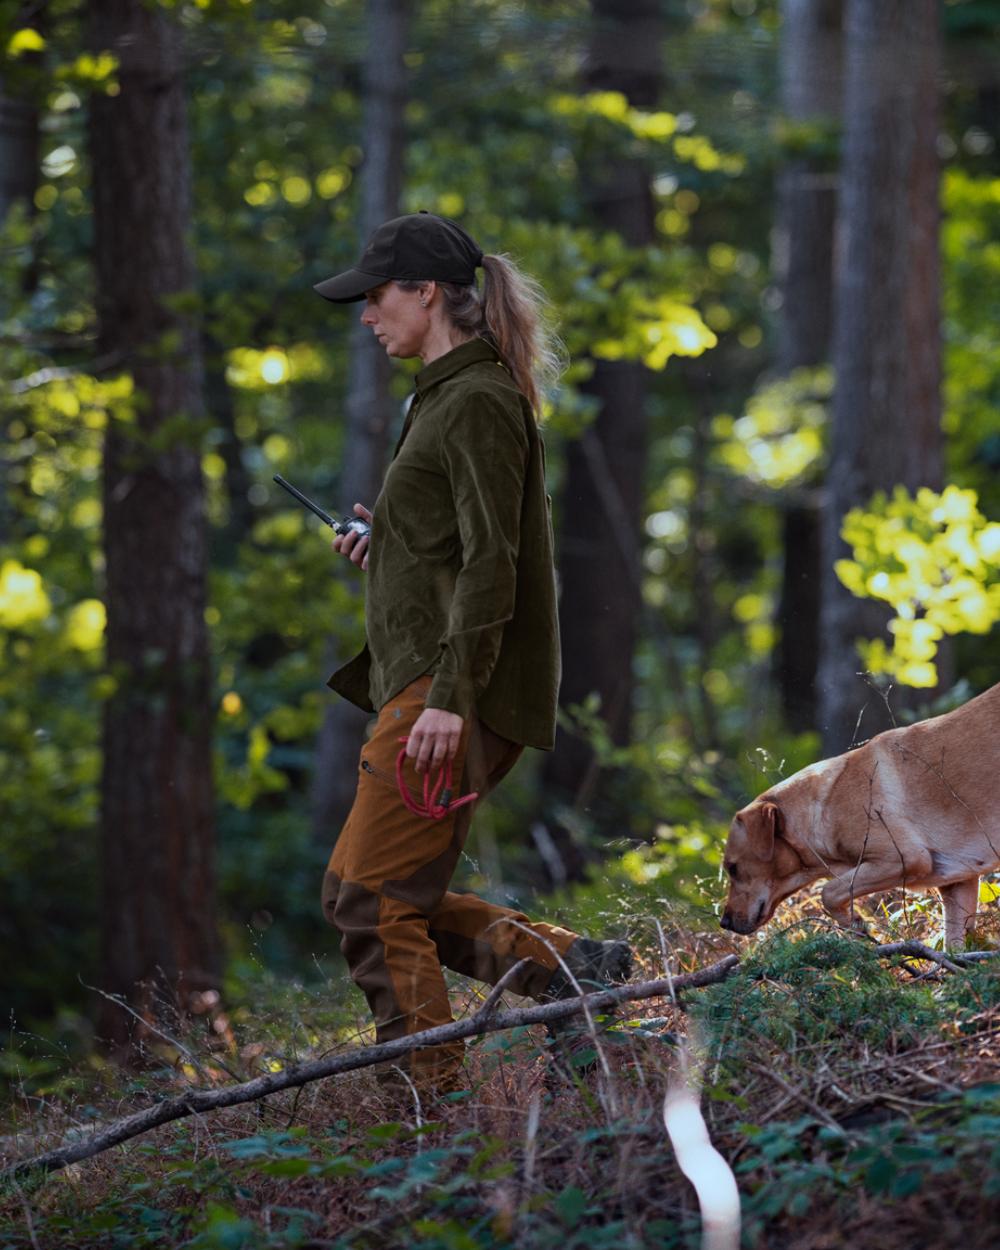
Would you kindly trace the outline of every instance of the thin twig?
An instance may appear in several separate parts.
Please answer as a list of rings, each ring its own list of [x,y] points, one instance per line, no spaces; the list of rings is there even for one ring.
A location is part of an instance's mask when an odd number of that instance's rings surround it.
[[[37,1238],[30,1204],[20,1187],[15,1180],[14,1185],[23,1209],[25,1220],[30,1242],[33,1250],[42,1250]]]
[[[776,1084],[791,1098],[801,1103],[810,1110],[829,1127],[843,1135],[844,1130],[837,1120],[810,1096],[801,1089],[793,1085],[782,1077],[772,1068],[761,1064],[751,1063],[750,1067]]]
[[[489,994],[472,1018],[476,1020],[489,1018],[493,1013],[500,998],[509,985],[531,960],[525,957],[506,971],[493,987]]]
[[[150,1032],[178,1050],[204,1079],[211,1079],[209,1072],[192,1051],[177,1039],[154,1025],[149,1019],[138,1012],[121,996],[90,985],[78,978],[81,985],[86,989],[99,995],[119,1007],[135,1019]],[[239,1074],[216,1056],[214,1062],[236,1080]]]

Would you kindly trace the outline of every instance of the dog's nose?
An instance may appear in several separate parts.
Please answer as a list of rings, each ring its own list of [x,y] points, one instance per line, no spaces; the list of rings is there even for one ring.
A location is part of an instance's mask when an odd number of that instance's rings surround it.
[[[720,927],[727,930],[732,930],[733,926],[731,917],[728,912],[723,914],[720,920]]]

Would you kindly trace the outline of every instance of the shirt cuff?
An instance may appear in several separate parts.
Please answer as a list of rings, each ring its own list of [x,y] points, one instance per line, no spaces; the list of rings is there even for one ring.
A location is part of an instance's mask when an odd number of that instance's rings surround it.
[[[433,677],[432,683],[425,702],[425,707],[445,710],[456,714],[467,720],[474,710],[474,693],[471,680],[439,671]]]

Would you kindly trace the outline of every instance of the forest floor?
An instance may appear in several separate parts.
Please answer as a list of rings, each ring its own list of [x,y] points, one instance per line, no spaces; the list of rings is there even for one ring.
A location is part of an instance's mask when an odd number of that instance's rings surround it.
[[[773,1250],[822,1250],[845,1246],[994,1248],[1000,1223],[1000,959],[956,972],[899,958],[881,959],[870,942],[828,928],[807,901],[755,942],[670,931],[671,972],[688,971],[737,950],[742,966],[728,981],[686,994],[679,1005],[662,1000],[627,1005],[616,1027],[581,1046],[578,1071],[560,1070],[543,1027],[478,1037],[468,1048],[469,1090],[431,1106],[387,1100],[367,1069],[211,1115],[181,1120],[56,1173],[0,1188],[0,1249],[179,1247],[207,1250],[418,1248],[422,1250],[562,1250],[698,1247],[702,1228],[695,1191],[680,1171],[662,1119],[665,1091],[694,1081],[712,1143],[734,1170],[742,1205],[742,1245]],[[197,1063],[167,1045],[147,1071],[129,1076],[102,1066],[64,1076],[56,1087],[15,1089],[1,1132],[3,1162],[32,1155],[194,1085],[229,1082],[371,1040],[347,980],[317,991],[271,982],[258,1002],[237,1006],[183,1039]],[[662,950],[648,949],[634,979],[663,976]],[[931,940],[926,912],[892,935]],[[456,981],[455,1011],[473,1011],[482,999]]]

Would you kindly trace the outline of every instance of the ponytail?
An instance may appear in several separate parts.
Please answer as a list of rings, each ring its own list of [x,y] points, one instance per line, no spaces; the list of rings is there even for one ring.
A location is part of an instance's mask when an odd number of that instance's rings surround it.
[[[507,255],[484,255],[482,264],[484,272],[482,306],[487,330],[519,389],[524,393],[537,417],[540,412],[543,394],[554,386],[563,368],[558,343],[547,324],[548,302],[540,285],[516,266]]]
[[[560,342],[550,328],[549,303],[539,283],[521,270],[507,255],[483,255],[484,279],[482,293],[476,285],[466,286],[444,282],[436,283],[444,296],[444,313],[458,329],[470,335],[485,337],[496,348],[519,390],[526,396],[537,420],[540,415],[543,395],[554,387],[563,369],[563,356]],[[401,280],[396,283],[405,289],[417,288],[419,283],[412,280]]]

